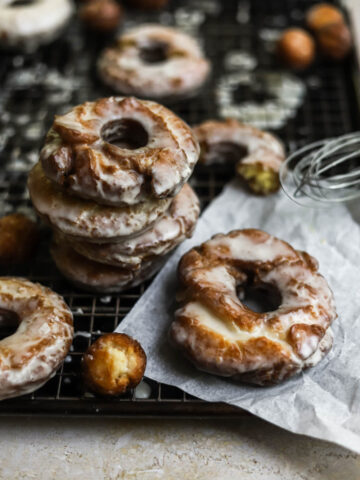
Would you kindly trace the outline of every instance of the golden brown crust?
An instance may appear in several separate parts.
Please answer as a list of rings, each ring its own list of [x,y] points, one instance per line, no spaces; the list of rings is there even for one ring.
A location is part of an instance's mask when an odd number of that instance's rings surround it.
[[[335,23],[326,26],[320,29],[317,33],[317,39],[319,48],[323,54],[330,58],[334,60],[341,60],[347,56],[351,49],[352,45],[352,40],[350,31],[348,27],[343,23]]]
[[[80,7],[79,14],[80,19],[83,21],[88,28],[102,32],[105,32],[113,30],[118,26],[123,15],[123,10],[119,4],[114,0],[93,0]]]
[[[170,334],[172,340],[198,368],[213,373],[264,385],[282,381],[312,364],[316,364],[331,347],[332,338],[328,329],[336,314],[332,293],[324,278],[317,271],[317,262],[307,253],[297,251],[288,244],[262,231],[254,229],[232,231],[228,235],[217,234],[208,241],[186,253],[179,262],[178,273],[180,285],[179,299],[182,306],[176,311]],[[271,311],[261,313],[253,311],[239,300],[237,292],[248,288],[277,292],[281,303]]]
[[[308,28],[313,31],[317,32],[321,29],[329,25],[339,23],[344,23],[344,18],[342,12],[336,7],[332,5],[324,3],[320,3],[310,8],[306,14],[306,23]]]
[[[102,336],[95,341],[89,348],[82,358],[82,372],[84,381],[88,388],[94,392],[102,395],[115,396],[125,393],[128,389],[136,387],[140,382],[144,374],[146,366],[146,355],[139,342],[125,334],[117,333],[111,333]]]
[[[25,262],[34,252],[39,240],[39,235],[38,228],[35,222],[34,222],[24,215],[19,213],[16,213],[0,218],[0,265],[8,265]]]
[[[284,31],[279,40],[277,46],[277,52],[282,61],[292,68],[298,70],[302,70],[308,67],[314,61],[315,55],[315,43],[312,37],[305,30],[298,28],[290,28]]]

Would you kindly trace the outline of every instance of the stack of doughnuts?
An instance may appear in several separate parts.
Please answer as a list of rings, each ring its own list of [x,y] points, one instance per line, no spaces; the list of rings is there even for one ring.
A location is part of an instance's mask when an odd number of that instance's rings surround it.
[[[159,269],[168,253],[193,232],[199,213],[199,202],[197,196],[186,182],[191,174],[199,155],[199,146],[190,128],[172,112],[159,104],[130,97],[109,97],[77,106],[65,115],[56,117],[40,155],[40,161],[30,172],[28,183],[30,194],[35,210],[53,228],[54,236],[51,251],[54,260],[60,271],[73,283],[82,288],[93,291],[108,292],[120,291],[143,282]]]

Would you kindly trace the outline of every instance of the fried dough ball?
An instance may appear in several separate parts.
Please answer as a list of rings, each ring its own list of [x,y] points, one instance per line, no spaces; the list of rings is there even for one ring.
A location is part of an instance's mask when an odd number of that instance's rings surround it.
[[[4,266],[21,263],[27,260],[35,250],[39,238],[38,229],[36,223],[21,213],[14,213],[0,218],[0,265]]]
[[[146,363],[146,355],[142,347],[137,341],[125,334],[117,333],[104,334],[92,344],[84,355],[82,361],[82,372],[84,381],[88,388],[94,392],[102,395],[115,396],[125,393],[128,389],[136,387],[140,382],[144,374]]]
[[[317,34],[317,39],[320,51],[326,56],[334,60],[341,60],[347,56],[351,49],[352,45],[352,40],[350,31],[346,24],[342,23],[336,23],[327,26],[321,29]]]
[[[81,6],[79,13],[80,18],[88,28],[102,32],[107,32],[116,29],[123,17],[123,10],[119,4],[114,0],[92,0]]]
[[[302,70],[306,68],[314,61],[315,55],[315,43],[311,36],[305,30],[298,28],[290,28],[285,30],[280,38],[277,46],[278,54],[283,61],[285,63],[290,67],[297,70]]]
[[[339,23],[344,23],[344,17],[341,11],[336,7],[332,5],[325,3],[321,3],[316,5],[315,5],[308,10],[306,16],[306,23],[309,29],[316,32],[329,25]]]

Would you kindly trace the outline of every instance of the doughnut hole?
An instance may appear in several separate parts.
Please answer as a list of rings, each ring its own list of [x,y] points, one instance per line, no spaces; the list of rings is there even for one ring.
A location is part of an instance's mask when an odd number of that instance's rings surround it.
[[[1,340],[15,333],[17,329],[20,322],[20,318],[16,312],[2,308],[0,308],[0,340]]]
[[[82,361],[82,370],[84,381],[88,388],[94,392],[102,395],[115,396],[123,394],[130,388],[136,387],[140,382],[144,374],[146,363],[146,355],[140,344],[126,334],[110,333],[99,338],[92,344],[84,355]]]
[[[0,267],[8,266],[23,263],[31,259],[37,247],[39,240],[39,233],[37,224],[29,218],[20,213],[14,213],[0,218]]]
[[[237,290],[238,297],[242,303],[252,311],[258,313],[265,313],[277,310],[280,306],[282,302],[282,297],[280,292],[274,285],[266,284],[256,285],[249,283],[250,284],[240,286]]]
[[[169,47],[167,43],[159,41],[152,41],[147,44],[141,45],[139,54],[141,59],[144,63],[151,64],[156,64],[165,62],[168,58],[169,51]]]
[[[206,154],[206,163],[235,163],[245,157],[248,153],[248,149],[243,145],[237,144],[230,142],[218,142],[208,146]]]
[[[138,121],[128,118],[114,120],[105,124],[102,128],[101,132],[101,136],[104,141],[110,144],[120,148],[133,150],[144,147],[148,144],[149,136],[143,125]]]

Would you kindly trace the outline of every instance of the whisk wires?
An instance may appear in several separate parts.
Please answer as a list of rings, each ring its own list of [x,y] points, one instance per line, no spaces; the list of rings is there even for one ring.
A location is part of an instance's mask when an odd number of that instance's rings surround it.
[[[285,192],[291,199],[300,204],[308,206],[325,206],[330,204],[353,200],[360,197],[360,132],[356,132],[339,137],[322,140],[310,144],[292,153],[283,164],[280,171],[280,181]]]

